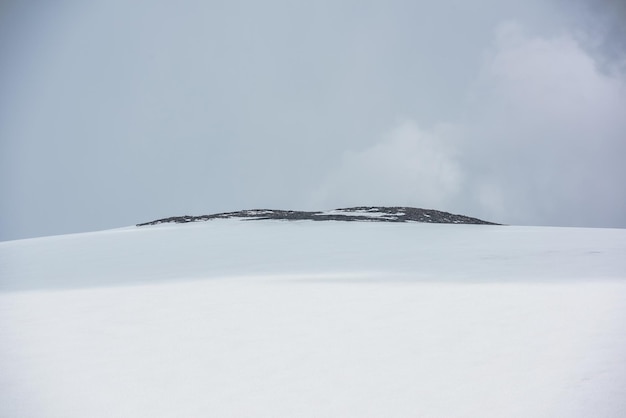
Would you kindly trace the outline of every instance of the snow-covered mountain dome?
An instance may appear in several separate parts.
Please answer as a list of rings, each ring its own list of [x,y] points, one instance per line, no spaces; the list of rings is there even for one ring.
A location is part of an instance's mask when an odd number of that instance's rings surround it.
[[[0,417],[91,418],[126,417],[582,417],[626,417],[626,230],[454,224],[455,217],[448,224],[392,221],[409,213],[406,209],[354,208],[310,216],[384,222],[281,222],[271,217],[295,212],[249,211],[204,222],[183,221],[79,234],[0,242]]]

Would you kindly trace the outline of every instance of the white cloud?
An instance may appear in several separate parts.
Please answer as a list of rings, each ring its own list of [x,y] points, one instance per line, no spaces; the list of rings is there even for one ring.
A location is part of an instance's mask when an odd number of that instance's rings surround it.
[[[626,134],[626,89],[623,81],[600,71],[594,59],[569,35],[552,38],[528,37],[516,24],[504,24],[496,32],[495,47],[487,59],[474,91],[466,119],[461,124],[466,135],[462,150],[464,170],[468,173],[469,190],[474,191],[478,211],[489,217],[508,222],[525,223],[592,225],[626,224],[625,210],[626,194],[621,182],[626,175],[622,158],[626,149],[624,138]]]
[[[459,189],[462,178],[459,168],[454,158],[454,151],[450,143],[446,138],[446,129],[439,129],[439,132],[432,133],[421,130],[413,121],[406,121],[401,123],[379,142],[368,148],[358,151],[345,153],[338,168],[331,172],[322,186],[317,191],[313,199],[318,206],[343,206],[367,204],[410,205],[439,208],[446,206],[447,202]]]
[[[448,121],[444,128],[421,129],[412,121],[401,123],[374,146],[344,155],[339,167],[330,173],[315,195],[314,202],[323,207],[368,204],[411,205],[449,210],[505,223],[591,226],[626,225],[626,190],[623,186],[626,170],[623,160],[626,150],[626,87],[623,81],[600,70],[591,56],[569,34],[548,38],[527,36],[520,25],[507,23],[497,27],[492,48],[485,57],[484,66],[477,76],[463,118]]]

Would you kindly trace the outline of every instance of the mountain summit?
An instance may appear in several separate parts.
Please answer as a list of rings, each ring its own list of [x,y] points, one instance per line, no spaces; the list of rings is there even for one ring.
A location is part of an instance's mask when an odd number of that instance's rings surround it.
[[[185,223],[221,219],[268,220],[301,220],[324,221],[361,221],[384,222],[414,222],[437,223],[472,224],[494,225],[498,224],[471,217],[434,210],[408,207],[359,206],[361,207],[342,208],[326,211],[301,211],[260,209],[246,210],[197,216],[180,216],[165,218],[138,224],[137,226],[155,225],[165,223]]]

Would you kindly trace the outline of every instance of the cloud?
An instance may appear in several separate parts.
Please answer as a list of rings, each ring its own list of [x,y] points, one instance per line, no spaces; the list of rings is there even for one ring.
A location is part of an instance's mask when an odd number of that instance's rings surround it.
[[[313,199],[318,207],[345,206],[366,204],[393,205],[414,205],[437,208],[445,207],[449,197],[456,194],[462,182],[462,175],[454,157],[454,150],[451,143],[446,140],[443,127],[439,132],[432,133],[422,130],[412,121],[406,121],[399,124],[377,144],[359,151],[345,153],[338,168],[331,172],[320,188],[315,192]]]
[[[621,79],[601,71],[593,57],[583,49],[573,36],[535,37],[526,35],[522,26],[515,23],[502,23],[496,30],[493,42],[467,100],[463,117],[432,128],[419,128],[415,121],[402,122],[372,147],[345,154],[340,166],[330,173],[314,196],[326,206],[362,204],[406,204],[450,210],[505,223],[553,225],[626,226],[626,190],[623,186],[626,170],[623,158],[626,153],[626,87]]]
[[[626,146],[624,139],[626,132],[626,87],[622,80],[600,71],[595,61],[571,35],[547,38],[526,36],[520,25],[508,23],[498,26],[493,50],[486,60],[474,90],[463,128],[466,135],[460,164],[471,176],[468,182],[475,198],[476,209],[487,216],[515,223],[604,226],[614,224],[626,226],[626,193],[621,179],[626,178],[626,171],[622,159]]]
[[[597,59],[602,71],[614,74],[619,74],[623,77],[626,76],[626,24],[626,3],[622,0],[558,0],[569,13],[573,15],[578,29],[575,34],[585,48]]]

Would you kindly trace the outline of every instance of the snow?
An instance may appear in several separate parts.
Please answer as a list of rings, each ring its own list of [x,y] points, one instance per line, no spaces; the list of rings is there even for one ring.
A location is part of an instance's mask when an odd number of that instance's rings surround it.
[[[243,211],[248,215],[264,215],[271,214],[274,212],[271,210],[245,210],[247,211]]]
[[[398,216],[404,215],[404,212],[397,212],[392,214],[384,212],[379,212],[377,208],[373,208],[366,210],[343,210],[341,209],[329,210],[321,212],[321,215],[329,215],[352,216],[356,216],[366,218],[375,218],[390,219],[394,219]]]
[[[124,229],[0,243],[0,417],[221,416],[375,417],[386,416],[462,417],[618,417],[626,415],[626,230],[357,222],[299,222],[215,220],[211,222]]]

